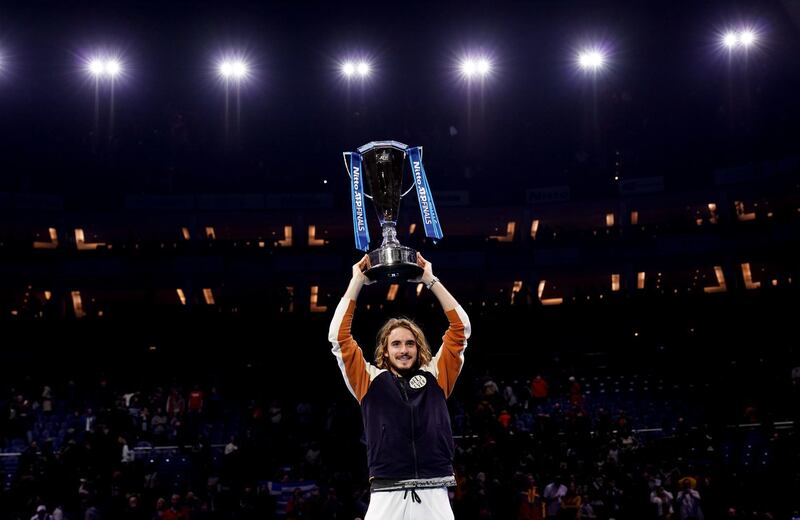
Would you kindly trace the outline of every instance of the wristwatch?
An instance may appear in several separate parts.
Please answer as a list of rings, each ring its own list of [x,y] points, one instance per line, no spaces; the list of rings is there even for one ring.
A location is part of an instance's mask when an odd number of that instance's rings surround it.
[[[439,280],[438,278],[434,276],[429,283],[424,284],[429,291],[435,284],[439,282]]]

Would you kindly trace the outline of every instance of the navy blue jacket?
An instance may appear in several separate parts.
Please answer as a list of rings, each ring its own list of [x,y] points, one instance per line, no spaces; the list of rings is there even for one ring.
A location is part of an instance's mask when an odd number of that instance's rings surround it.
[[[350,333],[356,301],[343,298],[336,309],[329,331],[329,339],[347,387],[361,405],[366,437],[370,478],[391,479],[438,478],[453,475],[452,459],[454,450],[452,432],[446,400],[453,388],[464,361],[463,353],[470,334],[470,325],[467,315],[460,306],[447,312],[449,327],[442,338],[442,344],[430,363],[418,369],[408,377],[400,377],[385,369],[380,369],[365,361],[362,351]]]

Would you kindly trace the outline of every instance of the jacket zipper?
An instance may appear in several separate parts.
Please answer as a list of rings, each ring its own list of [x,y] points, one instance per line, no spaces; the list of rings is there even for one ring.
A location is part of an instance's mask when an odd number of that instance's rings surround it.
[[[405,381],[400,381],[401,389],[405,400],[409,405],[411,416],[411,442],[413,458],[414,466],[414,472],[415,478],[419,478],[418,470],[417,457],[416,447],[414,437],[414,412],[413,407],[410,406],[410,401],[408,397],[407,391],[405,387]]]

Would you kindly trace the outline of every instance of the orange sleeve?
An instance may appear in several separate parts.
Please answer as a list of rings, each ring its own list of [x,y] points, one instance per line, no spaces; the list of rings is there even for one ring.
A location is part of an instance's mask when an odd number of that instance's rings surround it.
[[[451,394],[458,376],[464,364],[464,351],[467,345],[467,341],[471,333],[469,320],[463,309],[459,306],[446,313],[449,322],[449,326],[442,339],[442,344],[435,358],[437,381],[447,397]]]
[[[352,300],[343,298],[338,305],[329,329],[329,339],[332,345],[332,352],[336,358],[346,384],[349,390],[360,403],[366,393],[372,378],[380,371],[368,364],[364,358],[362,350],[351,334],[351,328],[356,302]]]

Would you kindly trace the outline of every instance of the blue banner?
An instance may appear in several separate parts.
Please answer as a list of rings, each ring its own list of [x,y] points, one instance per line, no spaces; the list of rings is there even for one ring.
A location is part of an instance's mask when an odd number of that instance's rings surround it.
[[[414,147],[407,150],[419,202],[422,220],[424,227],[426,236],[435,240],[441,239],[443,235],[436,210],[432,194],[430,190],[422,161],[422,147]]]
[[[353,152],[349,154],[349,171],[351,179],[351,196],[355,243],[356,248],[364,252],[368,252],[370,238],[365,214],[364,191],[362,172],[362,156],[358,153]]]

